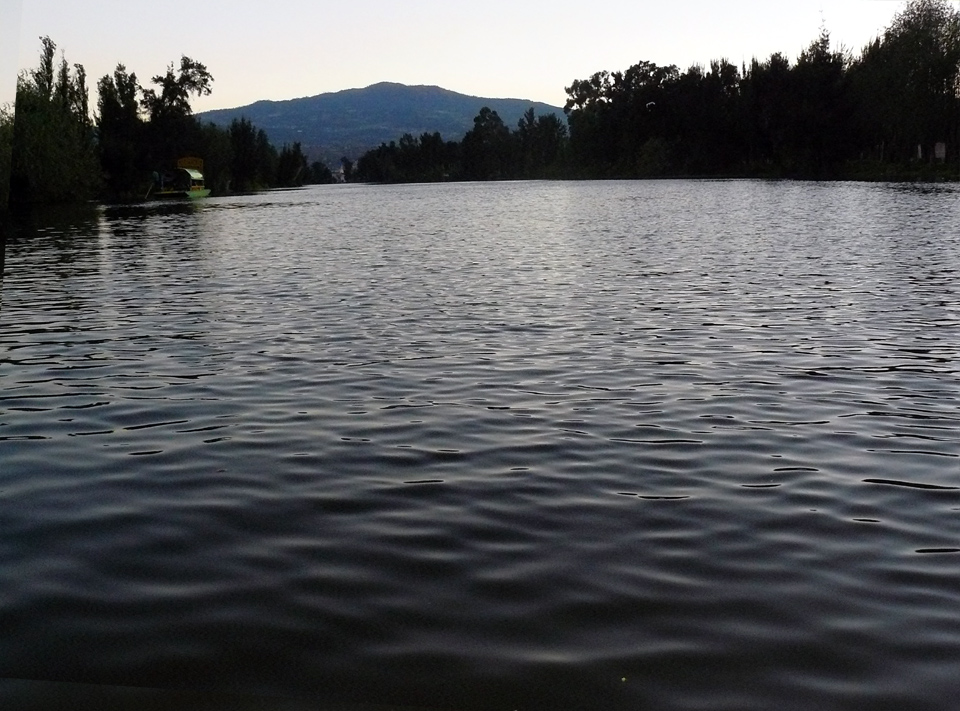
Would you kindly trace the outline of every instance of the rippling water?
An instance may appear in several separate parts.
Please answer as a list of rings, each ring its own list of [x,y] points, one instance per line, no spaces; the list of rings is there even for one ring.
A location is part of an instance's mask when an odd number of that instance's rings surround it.
[[[960,187],[680,181],[324,187],[178,205],[103,208],[65,217],[49,214],[18,225],[5,247],[0,334],[0,675],[26,679],[284,694],[327,701],[479,709],[944,709],[960,695]]]

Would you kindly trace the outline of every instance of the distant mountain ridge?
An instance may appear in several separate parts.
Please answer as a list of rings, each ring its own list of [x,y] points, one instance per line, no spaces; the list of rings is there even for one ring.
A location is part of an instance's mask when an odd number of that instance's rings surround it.
[[[515,129],[522,114],[533,106],[538,116],[554,113],[563,120],[563,109],[545,103],[516,99],[500,99],[469,96],[435,86],[411,86],[384,81],[367,87],[281,101],[262,100],[246,106],[202,112],[197,117],[226,128],[233,119],[245,118],[264,131],[276,147],[299,141],[306,155],[334,165],[343,155],[355,160],[366,151],[399,138],[406,132],[418,138],[422,133],[440,132],[444,140],[460,140],[473,126],[473,119],[484,106],[496,111],[511,130]]]

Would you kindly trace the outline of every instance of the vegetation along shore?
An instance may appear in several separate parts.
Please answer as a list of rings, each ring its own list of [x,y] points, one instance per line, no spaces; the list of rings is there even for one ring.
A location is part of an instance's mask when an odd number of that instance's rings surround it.
[[[858,54],[832,46],[826,29],[792,62],[780,52],[738,67],[723,59],[685,70],[642,61],[622,71],[600,71],[567,87],[566,122],[554,114],[537,116],[532,107],[512,130],[493,109],[483,108],[462,140],[445,140],[439,133],[407,134],[342,164],[347,180],[383,182],[541,178],[742,177],[833,179],[957,179],[960,161],[960,12],[944,0],[912,0],[894,17],[889,27]],[[298,142],[275,149],[264,132],[242,117],[224,128],[199,120],[190,109],[190,98],[211,93],[213,77],[204,65],[186,56],[152,79],[148,89],[123,64],[97,82],[97,106],[91,107],[84,66],[56,60],[56,44],[42,37],[39,67],[18,77],[16,112],[0,111],[0,207],[19,204],[142,199],[148,191],[153,173],[188,155],[203,157],[207,184],[215,194],[334,180],[328,166],[318,161],[309,164]]]
[[[91,111],[86,72],[81,64],[70,65],[64,55],[56,62],[56,45],[48,36],[41,39],[40,66],[18,76],[15,117],[8,110],[0,115],[0,153],[9,163],[9,171],[1,171],[0,196],[5,205],[68,203],[95,199],[117,201],[141,199],[148,193],[156,172],[174,167],[181,156],[203,156],[207,184],[219,193],[301,185],[313,181],[330,182],[334,178],[324,165],[309,166],[298,144],[282,147],[279,152],[268,142],[267,135],[242,118],[233,122],[226,129],[196,120],[190,105],[190,97],[211,94],[213,77],[203,64],[184,55],[178,65],[171,63],[163,74],[152,77],[152,89],[141,86],[137,76],[120,63],[112,75],[103,76],[97,83],[97,106]]]

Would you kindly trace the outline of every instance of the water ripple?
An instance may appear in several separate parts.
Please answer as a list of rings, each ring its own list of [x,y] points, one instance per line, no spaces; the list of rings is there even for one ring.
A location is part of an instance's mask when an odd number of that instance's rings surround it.
[[[532,183],[380,187],[334,186],[207,201],[201,205],[104,208],[49,225],[17,225],[6,246],[0,321],[0,676],[130,686],[295,695],[334,704],[492,709],[670,709],[950,708],[957,696],[960,449],[957,188],[853,184],[652,181],[640,183]]]

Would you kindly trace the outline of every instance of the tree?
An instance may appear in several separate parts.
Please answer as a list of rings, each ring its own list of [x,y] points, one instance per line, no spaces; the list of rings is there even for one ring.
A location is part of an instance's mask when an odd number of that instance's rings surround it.
[[[0,215],[7,210],[9,198],[9,186],[10,166],[14,121],[12,113],[7,110],[5,106],[0,106]]]
[[[307,178],[306,159],[298,144],[286,150],[281,174],[277,153],[264,133],[243,119],[224,131],[211,123],[201,124],[191,112],[190,97],[209,94],[213,79],[203,64],[183,56],[178,70],[172,63],[165,74],[153,77],[154,89],[142,89],[135,74],[119,63],[112,75],[105,75],[97,82],[98,96],[95,119],[91,119],[85,69],[79,64],[70,65],[63,55],[57,63],[55,43],[48,37],[42,37],[39,66],[18,76],[16,119],[0,108],[0,170],[11,182],[0,181],[0,200],[5,206],[8,187],[11,201],[45,203],[86,200],[98,195],[113,199],[142,199],[153,172],[170,168],[178,157],[202,156],[207,186],[220,193],[233,187],[242,190],[269,187],[280,176],[286,184],[302,184]],[[7,156],[11,170],[4,169]]]
[[[282,148],[278,157],[275,184],[280,187],[298,187],[303,185],[308,172],[307,160],[302,152],[300,142],[295,142],[290,148],[285,144]]]
[[[42,47],[40,63],[37,69],[33,70],[29,73],[33,80],[33,88],[38,98],[48,102],[52,98],[54,86],[54,60],[56,49],[56,45],[48,35],[40,38]]]
[[[257,129],[256,134],[256,160],[257,172],[256,174],[258,187],[267,187],[272,185],[277,172],[278,155],[276,150],[270,143],[266,132],[262,129]]]
[[[842,52],[830,50],[830,34],[823,28],[820,35],[799,57],[793,72],[793,93],[796,109],[794,115],[793,150],[799,172],[812,177],[830,177],[836,166],[848,158],[854,134],[850,124],[854,109],[850,104],[846,78],[847,60]]]
[[[857,104],[858,129],[864,137],[862,149],[875,159],[903,163],[916,159],[918,145],[924,156],[932,155],[933,144],[939,141],[949,142],[956,134],[958,118],[957,94],[960,81],[960,13],[944,0],[912,0],[895,18],[884,34],[864,49],[860,58],[851,68],[852,95]]]
[[[99,186],[99,162],[96,157],[93,127],[88,111],[88,94],[83,67],[75,64],[71,69],[65,58],[61,59],[58,69],[54,71],[55,43],[48,37],[43,37],[40,64],[37,69],[20,75],[17,85],[16,111],[13,130],[10,176],[10,199],[15,202],[63,202],[83,200],[93,197]]]
[[[310,166],[310,182],[314,184],[331,184],[335,182],[334,176],[327,165],[320,161],[314,161]]]
[[[141,104],[149,119],[147,134],[150,148],[150,161],[156,164],[172,160],[179,156],[197,151],[202,140],[199,125],[193,117],[190,102],[191,95],[201,96],[210,94],[213,78],[204,65],[186,56],[182,56],[178,70],[172,62],[164,75],[153,76],[151,82],[159,87],[159,92],[154,89],[143,89]]]
[[[143,181],[146,168],[142,163],[142,144],[143,124],[139,114],[139,99],[140,87],[135,73],[127,73],[124,64],[118,64],[113,74],[102,77],[98,83],[98,108],[96,122],[98,133],[98,147],[101,165],[109,192],[116,197],[140,195],[140,185]]]
[[[653,138],[660,154],[665,143],[667,120],[665,97],[680,77],[675,65],[661,66],[644,61],[630,67],[624,72],[598,72],[585,81],[575,81],[566,90],[569,96],[564,108],[569,119],[571,151],[578,166],[590,175],[621,175],[629,177],[649,171],[640,165],[647,165]]]
[[[186,56],[182,56],[178,71],[172,62],[168,67],[165,75],[154,76],[151,81],[160,87],[159,93],[153,89],[147,89],[143,91],[142,105],[152,121],[162,121],[166,119],[182,119],[192,115],[190,104],[190,95],[200,96],[211,95],[213,78],[204,65]]]
[[[258,184],[259,178],[256,129],[248,119],[242,117],[232,121],[228,129],[231,146],[231,155],[230,172],[232,179],[232,189],[242,192],[255,189]]]
[[[217,126],[211,122],[207,122],[201,125],[200,136],[200,147],[197,154],[204,159],[204,167],[203,171],[206,187],[216,194],[226,193],[230,190],[232,157],[232,145],[230,136],[228,131]]]
[[[753,167],[763,173],[786,165],[790,161],[788,144],[791,140],[794,118],[792,81],[790,61],[780,53],[775,53],[762,63],[754,58],[744,75],[741,85],[742,106],[746,136],[746,158]]]
[[[537,117],[534,108],[530,107],[520,119],[515,133],[519,156],[520,174],[528,178],[542,177],[546,173],[548,168],[556,164],[566,141],[567,133],[566,127],[554,113]]]
[[[462,143],[464,175],[469,179],[482,180],[502,179],[512,177],[511,133],[496,111],[484,106],[474,120],[474,128],[465,135]]]
[[[912,154],[915,145],[922,145],[929,154],[932,144],[952,135],[956,122],[956,106],[958,83],[960,75],[960,13],[944,0],[913,0],[898,14],[884,35],[883,50],[888,55],[887,59],[895,70],[895,77],[887,89],[900,95],[901,107],[891,112],[900,128],[902,141],[907,145],[900,147]]]
[[[587,80],[574,80],[570,86],[565,88],[568,98],[564,107],[568,120],[571,148],[576,166],[591,175],[601,174],[617,160],[618,149],[611,129],[612,119],[611,74],[606,71],[595,73]]]

